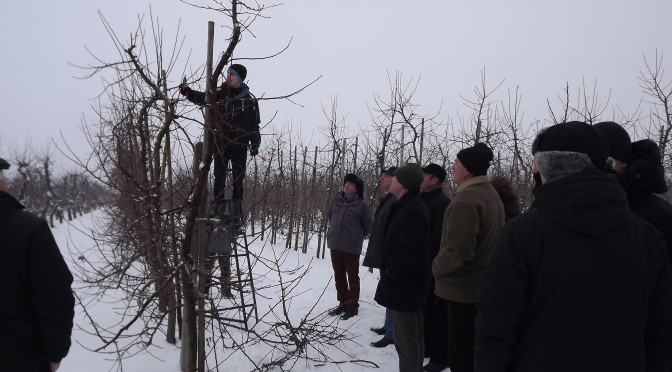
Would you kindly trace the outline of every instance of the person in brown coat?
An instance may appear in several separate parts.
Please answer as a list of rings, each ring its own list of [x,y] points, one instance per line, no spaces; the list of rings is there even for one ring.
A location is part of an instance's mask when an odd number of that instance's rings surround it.
[[[505,213],[505,220],[507,221],[521,214],[518,196],[515,192],[514,187],[510,180],[503,176],[495,176],[490,179],[490,183],[497,192],[503,204]]]
[[[436,280],[435,293],[438,297],[447,300],[448,333],[449,345],[448,350],[451,372],[472,372],[474,367],[473,352],[475,341],[474,321],[476,316],[476,294],[479,282],[487,267],[492,250],[500,230],[505,220],[504,208],[498,194],[490,183],[486,174],[494,155],[487,145],[479,143],[459,152],[452,168],[454,180],[458,187],[445,213],[440,249],[432,264],[432,272]]]

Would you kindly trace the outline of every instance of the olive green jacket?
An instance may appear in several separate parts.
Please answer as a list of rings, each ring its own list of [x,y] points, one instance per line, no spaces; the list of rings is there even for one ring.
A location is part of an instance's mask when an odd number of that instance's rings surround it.
[[[505,220],[504,207],[497,193],[490,183],[488,176],[478,176],[461,183],[454,195],[451,203],[446,210],[439,252],[432,263],[432,272],[436,281],[435,294],[439,297],[455,302],[466,303],[475,303],[478,284],[486,269],[496,240]]]

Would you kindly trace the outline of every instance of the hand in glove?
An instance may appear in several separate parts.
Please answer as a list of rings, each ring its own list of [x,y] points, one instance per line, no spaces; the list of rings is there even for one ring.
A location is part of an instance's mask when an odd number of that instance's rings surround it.
[[[252,146],[251,144],[249,151],[251,156],[256,156],[258,154],[258,150],[259,146],[258,144],[253,144]]]
[[[183,83],[179,85],[180,94],[186,97],[191,93],[191,88],[190,88],[185,84]]]

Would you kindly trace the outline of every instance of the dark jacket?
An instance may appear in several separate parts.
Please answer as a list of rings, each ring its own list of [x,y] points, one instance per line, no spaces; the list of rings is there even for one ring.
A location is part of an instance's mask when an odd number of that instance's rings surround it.
[[[429,219],[427,209],[424,203],[416,192],[407,192],[397,202],[393,204],[385,226],[385,236],[383,246],[383,267],[381,271],[381,277],[375,293],[375,301],[385,307],[399,311],[418,311],[422,309],[429,289],[430,279],[429,261],[427,246],[429,226]]]
[[[0,289],[3,299],[0,309],[0,371],[39,371],[46,361],[58,362],[68,354],[74,314],[74,299],[71,289],[72,277],[46,222],[23,210],[23,206],[9,194],[0,191],[0,235],[2,242],[0,249],[4,265],[0,273]]]
[[[537,207],[510,221],[503,228],[492,255],[490,264],[481,282],[477,302],[475,372],[557,371],[588,372],[601,371],[618,372],[669,371],[672,361],[672,275],[661,235],[649,224],[629,212],[626,195],[616,179],[596,169],[589,169],[545,183],[534,193]]]
[[[652,140],[644,140],[633,143],[633,156],[624,173],[620,178],[626,190],[631,211],[653,225],[666,237],[669,256],[672,264],[672,205],[653,194],[664,193],[668,190],[657,145]]]
[[[327,248],[337,251],[354,254],[361,254],[363,241],[370,233],[371,229],[372,221],[370,206],[366,203],[364,199],[356,194],[351,198],[345,199],[342,192],[337,195],[333,198],[329,214],[329,219],[330,223],[327,235]]]
[[[261,141],[259,123],[260,125],[260,116],[258,102],[254,96],[249,92],[249,88],[244,84],[239,88],[233,88],[224,83],[216,92],[218,107],[218,119],[219,127],[215,129],[215,137],[217,142],[218,148],[237,148],[244,147],[250,144],[258,146]],[[200,105],[205,105],[205,93],[200,91],[190,90],[187,100]]]
[[[451,201],[449,197],[443,191],[442,186],[438,186],[433,189],[421,192],[420,195],[427,208],[430,222],[429,229],[429,235],[428,246],[430,263],[438,253],[440,247],[443,225],[445,211]]]
[[[393,194],[388,192],[383,196],[380,199],[378,207],[375,212],[367,247],[367,250],[362,264],[363,266],[381,269],[382,265],[382,254],[384,235],[384,227],[388,217],[392,204],[396,202],[396,198]]]

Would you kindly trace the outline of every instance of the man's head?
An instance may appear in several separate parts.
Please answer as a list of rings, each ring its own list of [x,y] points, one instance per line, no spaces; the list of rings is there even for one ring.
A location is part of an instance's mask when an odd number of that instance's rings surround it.
[[[587,169],[596,167],[603,169],[606,163],[608,144],[604,135],[592,126],[583,122],[574,121],[555,125],[541,130],[533,142],[532,148],[535,164],[532,172],[540,172],[543,183]]]
[[[625,129],[620,125],[614,122],[600,122],[593,126],[605,135],[609,143],[609,156],[613,161],[610,167],[617,173],[622,174],[631,158],[631,138]]]
[[[348,196],[355,194],[357,194],[361,197],[365,196],[364,195],[364,184],[361,178],[354,174],[350,173],[344,177],[344,185],[343,190],[345,195]]]
[[[0,191],[8,192],[8,184],[6,176],[4,173],[4,170],[9,169],[10,165],[5,159],[0,158]]]
[[[392,166],[383,171],[379,178],[379,182],[381,190],[386,193],[390,191],[390,188],[392,180],[394,176],[394,172],[399,168]]]
[[[478,176],[486,175],[489,168],[494,157],[492,150],[484,143],[478,143],[471,147],[465,148],[458,152],[455,162],[452,167],[454,179],[455,183],[459,185],[471,178]]]
[[[431,163],[426,166],[422,168],[423,174],[423,180],[420,188],[424,191],[431,189],[437,186],[442,184],[445,180],[447,173],[445,169],[439,165],[434,163]]]
[[[420,186],[423,180],[423,173],[421,168],[415,164],[408,164],[397,169],[394,173],[394,177],[391,183],[390,190],[399,200],[406,192],[417,192],[420,190]]]
[[[238,88],[242,86],[247,74],[247,69],[243,65],[239,64],[232,64],[229,68],[227,72],[227,76],[226,81],[228,85],[234,88]]]

